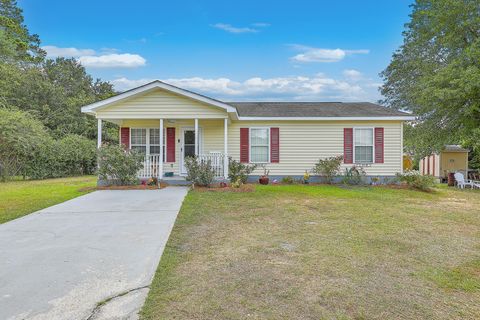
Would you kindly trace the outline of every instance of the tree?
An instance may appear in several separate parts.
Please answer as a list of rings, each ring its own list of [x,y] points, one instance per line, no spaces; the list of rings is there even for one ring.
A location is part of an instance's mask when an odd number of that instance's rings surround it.
[[[40,40],[37,34],[30,34],[27,28],[24,24],[24,20],[22,11],[18,6],[16,0],[0,0],[0,58],[3,60],[13,59],[13,60],[33,62],[42,62],[45,56],[45,52],[40,47]]]
[[[417,0],[414,4],[410,22],[406,24],[406,29],[403,34],[405,43],[394,53],[391,63],[381,74],[384,81],[381,92],[385,98],[382,103],[389,107],[399,110],[409,110],[419,117],[419,122],[405,132],[406,145],[415,146],[416,152],[425,155],[438,150],[446,143],[460,143],[472,134],[472,131],[480,127],[480,2],[476,0]]]
[[[27,111],[42,121],[53,137],[60,138],[67,134],[79,134],[92,139],[96,137],[96,120],[91,116],[81,113],[81,106],[109,97],[115,93],[111,84],[99,80],[93,81],[92,77],[86,73],[85,68],[73,59],[58,58],[54,60],[47,60],[39,65],[26,65],[11,63],[0,63],[0,105],[13,106],[23,111]],[[107,133],[107,140],[115,139],[118,133],[115,125],[109,124],[105,126]]]

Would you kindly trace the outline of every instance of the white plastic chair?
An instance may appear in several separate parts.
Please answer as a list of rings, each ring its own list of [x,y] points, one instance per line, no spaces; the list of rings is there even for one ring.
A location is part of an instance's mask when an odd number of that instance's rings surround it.
[[[454,174],[454,176],[457,184],[458,185],[456,186],[464,190],[465,186],[469,186],[473,189],[474,188],[480,188],[480,182],[471,180],[465,179],[463,174],[459,172],[458,172]]]

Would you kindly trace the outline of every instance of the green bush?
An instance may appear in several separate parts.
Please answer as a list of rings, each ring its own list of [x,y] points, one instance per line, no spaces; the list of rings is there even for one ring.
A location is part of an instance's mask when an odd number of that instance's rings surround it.
[[[187,171],[187,175],[186,180],[191,181],[194,185],[203,186],[209,187],[214,181],[215,176],[215,172],[211,164],[211,160],[205,161],[198,161],[196,157],[189,157],[185,159],[185,166]]]
[[[0,109],[0,179],[4,180],[10,177],[22,175],[24,178],[39,179],[77,175],[92,174],[96,167],[96,147],[94,141],[78,135],[67,135],[59,140],[54,140],[47,132],[41,122],[27,113],[21,111],[5,109]]]
[[[343,156],[333,156],[335,157],[330,157],[323,159],[319,159],[319,160],[315,165],[312,171],[316,174],[317,174],[326,178],[327,183],[332,183],[334,177],[338,174],[340,167],[341,164],[343,160]]]
[[[34,160],[34,154],[40,150],[47,143],[51,140],[42,123],[27,113],[22,111],[5,109],[0,108],[0,179],[5,180],[11,177],[20,175],[26,177],[29,163]]]
[[[63,176],[70,175],[77,175],[92,174],[96,168],[96,164],[97,150],[95,141],[86,138],[75,134],[66,135],[66,136],[57,142],[57,147],[58,153],[57,157],[60,166],[59,171]]]
[[[293,184],[295,182],[293,178],[294,177],[288,176],[284,177],[281,180],[282,183],[287,184]]]
[[[99,149],[98,154],[99,167],[98,172],[100,178],[115,184],[127,185],[138,183],[137,172],[143,168],[144,155],[133,150],[125,150],[122,146],[114,145],[104,145]]]
[[[414,170],[405,171],[403,174],[397,174],[397,178],[402,182],[413,188],[418,189],[424,191],[430,191],[434,187],[435,183],[435,177],[428,175],[421,175],[419,171]]]
[[[95,142],[84,137],[76,135],[68,135],[60,140],[55,140],[49,137],[43,140],[41,144],[38,144],[36,149],[32,151],[31,155],[27,163],[25,172],[28,177],[32,179],[40,179],[62,177],[76,175],[93,174],[96,168],[96,162],[97,152]]]
[[[365,182],[363,178],[367,175],[366,174],[363,168],[355,166],[353,166],[353,167],[345,169],[345,174],[342,179],[343,184],[354,185],[359,185]]]
[[[258,166],[254,165],[247,165],[237,161],[231,158],[229,158],[229,170],[228,177],[231,182],[236,182],[239,178],[242,183],[246,183],[247,181],[248,175],[252,173],[256,168]]]

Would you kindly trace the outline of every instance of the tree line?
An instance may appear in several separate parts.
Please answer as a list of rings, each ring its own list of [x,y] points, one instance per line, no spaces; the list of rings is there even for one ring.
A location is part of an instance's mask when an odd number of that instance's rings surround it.
[[[40,36],[30,33],[24,22],[22,11],[18,6],[16,0],[0,0],[0,178],[5,179],[9,177],[20,176],[27,178],[42,178],[93,173],[95,166],[95,151],[96,123],[95,118],[81,113],[80,107],[114,95],[115,91],[110,83],[97,79],[93,79],[75,59],[62,58],[48,59],[45,51],[41,49]],[[104,134],[107,140],[116,141],[117,132],[114,124],[106,124]]]
[[[382,102],[386,106],[399,110],[409,110],[419,117],[418,121],[405,127],[405,148],[418,159],[435,151],[439,151],[446,144],[460,144],[470,149],[470,167],[480,169],[480,0],[417,0],[412,6],[410,20],[405,26],[403,45],[394,53],[390,64],[381,74],[385,83],[380,91],[385,98]]]

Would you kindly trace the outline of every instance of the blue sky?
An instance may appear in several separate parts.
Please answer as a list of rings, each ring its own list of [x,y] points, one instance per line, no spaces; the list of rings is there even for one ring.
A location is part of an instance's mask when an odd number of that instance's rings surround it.
[[[92,1],[18,0],[24,12],[25,21],[31,32],[39,34],[44,47],[51,57],[65,56],[77,58],[93,76],[112,82],[117,90],[125,90],[155,79],[163,80],[178,86],[228,101],[257,100],[339,101],[375,101],[379,99],[378,87],[381,81],[378,75],[388,64],[392,54],[402,43],[401,34],[408,19],[410,1],[402,0],[298,1],[155,1],[151,0],[123,1],[100,0]]]

